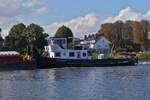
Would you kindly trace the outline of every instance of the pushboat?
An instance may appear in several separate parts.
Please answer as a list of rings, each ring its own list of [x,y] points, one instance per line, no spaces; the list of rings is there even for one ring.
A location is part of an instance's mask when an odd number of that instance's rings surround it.
[[[41,58],[43,59],[38,59],[37,62],[38,68],[54,68],[69,67],[105,67],[120,66],[133,66],[139,61],[136,59],[127,58],[115,59],[92,59],[94,60],[82,59],[83,60],[79,59],[66,59],[50,58]]]
[[[46,58],[38,59],[37,58],[37,63],[38,67],[43,68],[47,66],[48,67],[52,68],[52,67],[56,68],[63,67],[100,67],[123,66],[131,66],[135,65],[138,61],[137,59],[133,58],[120,58],[116,59],[112,58],[109,58],[107,53],[105,54],[104,54],[100,52],[97,53],[96,56],[93,56],[92,53],[94,51],[98,51],[98,49],[96,48],[92,49],[90,48],[78,47],[69,48],[68,46],[67,39],[65,38],[50,37],[48,40],[48,46],[45,46],[45,51],[47,52],[48,56]]]

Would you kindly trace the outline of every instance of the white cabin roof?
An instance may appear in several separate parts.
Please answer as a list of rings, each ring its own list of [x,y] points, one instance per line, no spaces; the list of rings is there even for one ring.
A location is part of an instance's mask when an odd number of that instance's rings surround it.
[[[19,55],[21,54],[15,51],[0,51],[0,55]]]

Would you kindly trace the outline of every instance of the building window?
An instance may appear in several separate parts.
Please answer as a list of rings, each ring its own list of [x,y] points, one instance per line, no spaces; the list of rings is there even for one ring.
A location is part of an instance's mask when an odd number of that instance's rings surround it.
[[[69,56],[72,57],[76,56],[75,55],[75,53],[73,52],[69,52]]]
[[[55,53],[56,58],[57,57],[61,57],[61,53],[60,52],[56,52],[58,53]]]
[[[86,53],[83,53],[83,57],[87,56],[86,55]]]

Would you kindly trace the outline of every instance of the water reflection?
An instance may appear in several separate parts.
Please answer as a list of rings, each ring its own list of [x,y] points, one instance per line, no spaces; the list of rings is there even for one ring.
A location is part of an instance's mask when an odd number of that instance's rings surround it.
[[[149,94],[150,92],[150,66],[148,65],[138,65],[140,66],[132,67],[125,67],[103,68],[68,68],[40,70],[22,71],[6,71],[0,72],[0,100],[149,100],[150,98]]]

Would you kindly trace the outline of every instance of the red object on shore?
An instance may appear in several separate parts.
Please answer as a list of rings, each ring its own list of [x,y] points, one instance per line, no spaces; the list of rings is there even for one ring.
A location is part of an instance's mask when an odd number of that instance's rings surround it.
[[[134,52],[121,52],[118,54],[123,55],[135,57],[136,55],[136,53]]]
[[[11,63],[19,62],[20,60],[20,54],[14,51],[1,51],[0,54],[0,63],[4,64]]]
[[[19,62],[20,61],[20,57],[18,56],[0,56],[0,63],[12,63]]]

